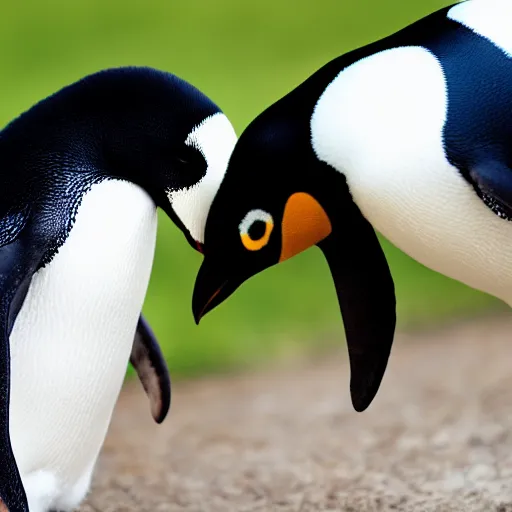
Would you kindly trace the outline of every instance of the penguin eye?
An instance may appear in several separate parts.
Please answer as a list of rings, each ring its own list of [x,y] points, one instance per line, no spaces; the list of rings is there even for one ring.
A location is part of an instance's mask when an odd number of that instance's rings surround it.
[[[195,165],[200,167],[202,169],[206,170],[206,162],[201,152],[194,147],[185,144],[175,151],[175,158],[178,163],[182,166],[191,166]]]
[[[242,243],[247,250],[256,251],[261,249],[268,244],[269,238],[274,226],[273,217],[268,213],[260,209],[250,210],[239,225],[239,230]]]
[[[177,165],[180,179],[180,188],[192,186],[202,179],[206,173],[207,169],[207,163],[202,153],[194,147],[184,144],[179,148],[175,149],[173,153],[174,159]]]

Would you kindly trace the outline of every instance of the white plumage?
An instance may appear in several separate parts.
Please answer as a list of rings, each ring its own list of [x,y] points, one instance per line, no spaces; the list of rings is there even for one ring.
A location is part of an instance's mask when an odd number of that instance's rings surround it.
[[[370,223],[393,243],[416,260],[433,269],[512,304],[512,225],[495,215],[477,196],[471,186],[447,160],[443,146],[443,129],[447,114],[447,98],[445,78],[439,60],[428,50],[418,45],[385,50],[355,63],[344,70],[331,82],[317,103],[311,123],[313,149],[318,157],[345,175],[354,200]],[[482,35],[504,51],[512,52],[512,32],[510,28],[512,2],[505,0],[472,0],[451,8],[449,17]]]
[[[204,231],[207,215],[212,202],[225,174],[229,158],[237,139],[236,134],[230,122],[224,114],[218,113],[207,118],[190,133],[185,143],[198,149],[204,157],[207,163],[206,172],[202,179],[188,189],[172,190],[167,193],[174,210],[188,230],[193,239],[200,243],[204,243]]]
[[[31,512],[45,512],[49,509],[69,510],[77,506],[86,494],[96,460],[103,442],[124,377],[137,323],[149,280],[154,253],[157,221],[155,205],[146,192],[132,183],[110,180],[92,186],[91,190],[84,196],[68,238],[48,266],[34,275],[28,294],[15,323],[10,340],[12,360],[10,423],[12,444],[27,495]]]

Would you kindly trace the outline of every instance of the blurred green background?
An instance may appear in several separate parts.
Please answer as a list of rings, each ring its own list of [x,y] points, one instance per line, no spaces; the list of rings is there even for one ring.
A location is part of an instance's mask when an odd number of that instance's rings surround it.
[[[413,2],[398,0],[181,0],[122,1],[118,0],[50,1],[3,2],[0,20],[0,58],[1,84],[0,121],[4,124],[39,100],[63,86],[99,69],[124,65],[147,65],[173,72],[197,86],[218,103],[232,121],[238,133],[263,109],[296,86],[326,62],[342,53],[376,40],[451,2],[439,0],[417,0]],[[225,303],[196,326],[191,315],[191,292],[201,256],[192,251],[176,227],[161,214],[154,268],[144,310],[164,349],[173,375],[187,376],[252,366],[290,355],[318,353],[340,344],[343,332],[334,289],[323,258],[317,249],[311,250],[252,279]],[[429,271],[384,242],[397,290],[399,327],[423,327],[498,306],[497,301]]]

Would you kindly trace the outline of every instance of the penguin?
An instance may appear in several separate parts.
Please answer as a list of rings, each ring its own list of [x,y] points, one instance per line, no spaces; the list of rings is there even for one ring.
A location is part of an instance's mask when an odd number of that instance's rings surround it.
[[[149,396],[153,418],[160,423],[168,412],[170,397],[170,383],[167,368],[156,339],[141,311],[149,280],[154,255],[158,206],[174,221],[194,249],[201,251],[206,215],[237,138],[232,126],[217,105],[195,87],[171,73],[144,67],[109,68],[87,76],[44,99],[9,123],[0,134],[0,497],[9,512],[66,512],[75,509],[84,499],[120,391],[128,362],[133,364]]]
[[[241,134],[230,159],[228,169],[210,208],[205,228],[204,257],[193,288],[192,309],[197,323],[252,276],[313,246],[319,246],[330,268],[343,318],[351,369],[350,388],[354,410],[363,412],[374,399],[384,375],[394,338],[396,319],[396,299],[392,275],[376,234],[380,234],[424,266],[512,304],[512,61],[511,0],[470,0],[445,7],[382,39],[332,60],[256,117]]]

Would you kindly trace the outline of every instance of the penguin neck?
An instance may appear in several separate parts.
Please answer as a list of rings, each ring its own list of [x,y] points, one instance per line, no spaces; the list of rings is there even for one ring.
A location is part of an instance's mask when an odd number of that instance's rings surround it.
[[[119,165],[117,161],[110,158],[112,141],[130,139],[130,134],[121,129],[117,130],[115,124],[111,119],[107,126],[103,126],[100,119],[74,116],[72,112],[66,115],[66,119],[58,119],[35,118],[30,115],[21,117],[3,130],[0,134],[0,168],[8,170],[0,179],[5,191],[12,189],[12,193],[22,190],[28,194],[26,200],[34,201],[38,199],[34,194],[44,195],[51,188],[60,187],[69,182],[93,183],[107,178],[122,179],[133,182],[146,189],[146,183],[140,182],[143,176],[131,167]]]
[[[0,137],[0,168],[5,169],[0,175],[0,216],[4,216],[19,212],[29,211],[33,232],[31,236],[34,243],[41,246],[43,254],[39,267],[43,267],[51,262],[61,246],[66,241],[73,226],[77,212],[84,197],[92,187],[106,180],[119,180],[131,182],[143,189],[148,190],[131,176],[111,165],[106,156],[102,143],[106,134],[100,131],[100,126],[70,116],[71,121],[44,130],[43,126],[35,127],[34,123],[23,120],[6,128]]]

